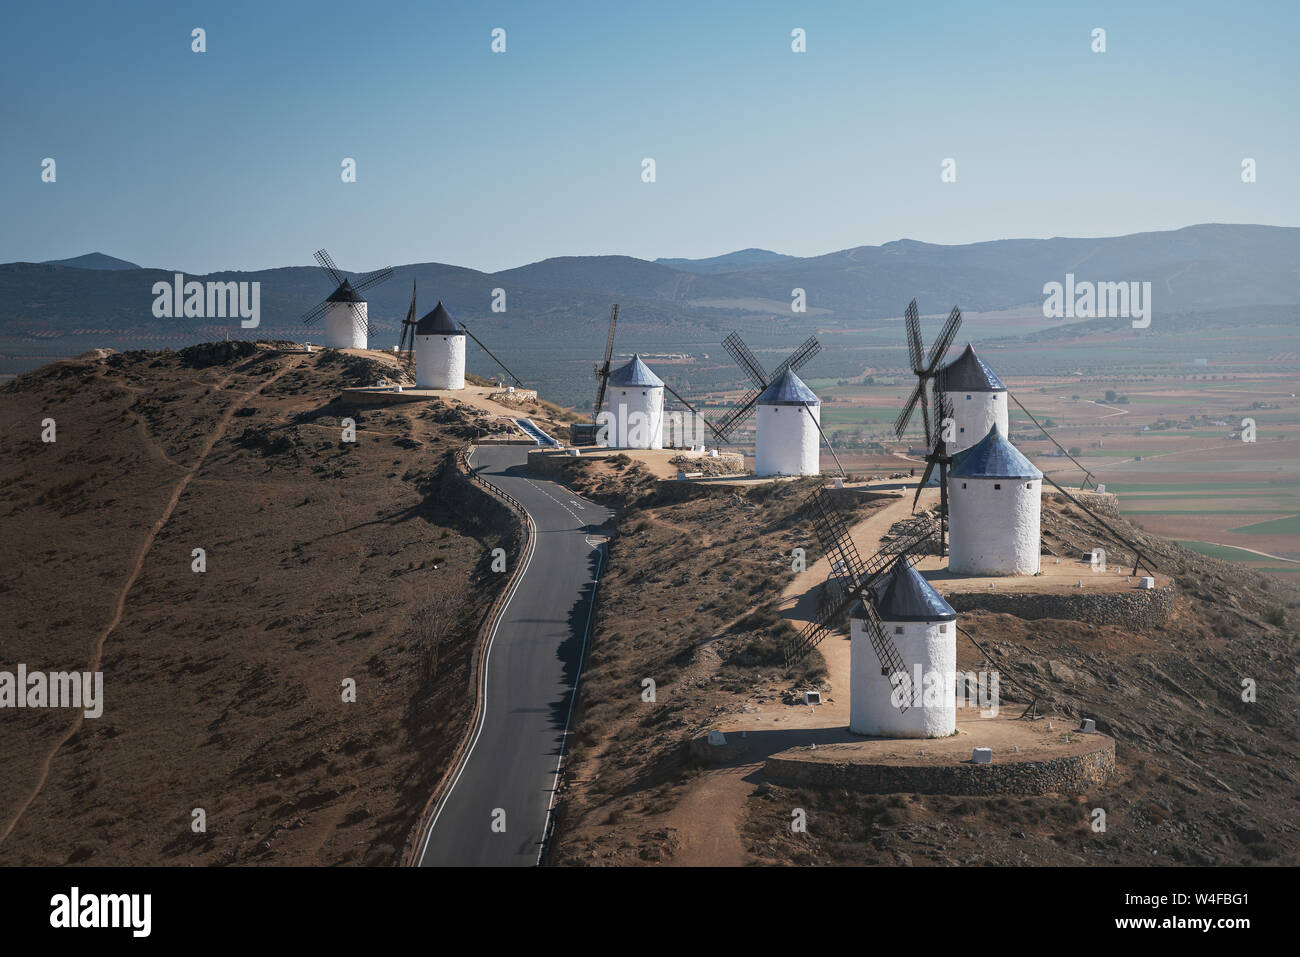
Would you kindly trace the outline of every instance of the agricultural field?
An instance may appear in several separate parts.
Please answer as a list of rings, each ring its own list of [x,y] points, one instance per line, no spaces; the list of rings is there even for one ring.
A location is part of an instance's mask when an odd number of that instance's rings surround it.
[[[1225,371],[1205,340],[1208,361],[1160,371],[1138,371],[1147,364],[1146,350],[1111,350],[1112,372],[1088,364],[1067,375],[1016,374],[1040,351],[1041,342],[997,340],[977,350],[1007,382],[1014,398],[1011,419],[1012,439],[1049,477],[1064,485],[1078,485],[1084,474],[1033,424],[1030,414],[1109,491],[1118,493],[1122,513],[1153,533],[1180,542],[1192,549],[1281,575],[1300,573],[1300,363],[1274,339],[1264,338],[1253,358],[1235,363],[1243,371]],[[809,377],[809,383],[823,399],[822,421],[847,470],[863,472],[906,469],[918,464],[924,443],[918,414],[901,441],[892,434],[892,422],[915,382],[899,368],[867,368],[854,378]],[[1243,427],[1253,423],[1253,441],[1244,441]],[[829,455],[823,455],[823,469],[835,468]],[[1055,353],[1044,365],[1056,365],[1061,357]],[[1058,354],[1069,346],[1054,343]]]

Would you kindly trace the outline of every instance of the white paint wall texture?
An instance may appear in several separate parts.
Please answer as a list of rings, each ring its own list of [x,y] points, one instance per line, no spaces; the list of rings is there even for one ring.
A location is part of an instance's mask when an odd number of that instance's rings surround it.
[[[460,390],[465,388],[466,335],[415,335],[417,387],[429,389]]]
[[[611,385],[607,392],[607,411],[614,417],[610,423],[608,447],[663,449],[664,387]],[[645,417],[638,420],[634,415]]]
[[[950,550],[949,569],[956,573],[974,575],[1034,575],[1040,571],[1041,479],[1019,478],[969,478],[951,477],[949,485]]]
[[[820,475],[819,460],[820,435],[817,423],[820,419],[820,406],[774,405],[758,404],[757,411],[755,458],[755,474],[759,476],[798,475]]]
[[[916,664],[920,664],[923,674],[933,674],[941,684],[935,705],[912,706],[902,713],[891,701],[893,687],[888,677],[881,674],[882,665],[870,641],[867,621],[855,617],[851,619],[850,730],[859,734],[898,738],[926,738],[946,736],[955,732],[956,714],[955,676],[956,668],[956,622],[881,622],[897,649],[909,675],[914,677]],[[895,634],[897,628],[903,628],[903,634]]]
[[[349,304],[345,302],[331,302],[326,304],[325,319],[325,346],[332,348],[346,348],[367,349],[367,335],[365,325],[355,318]],[[362,318],[367,317],[367,304],[363,302],[356,304]]]
[[[949,447],[950,454],[962,451],[981,441],[987,434],[992,426],[996,423],[1004,436],[1009,434],[1008,405],[1008,394],[1004,392],[946,392],[953,411],[954,426],[954,444]]]

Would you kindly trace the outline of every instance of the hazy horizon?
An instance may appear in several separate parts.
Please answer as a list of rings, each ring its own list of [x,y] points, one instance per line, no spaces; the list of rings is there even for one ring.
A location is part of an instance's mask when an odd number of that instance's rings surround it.
[[[648,258],[620,252],[562,252],[546,255],[539,259],[505,265],[495,269],[488,269],[462,262],[431,260],[410,260],[382,264],[397,267],[434,263],[468,269],[488,274],[519,268],[554,259],[616,257],[632,258],[653,263],[660,259],[697,261],[713,259],[748,250],[755,250],[804,259],[814,258],[857,248],[877,248],[899,242],[913,242],[934,246],[957,247],[1003,242],[1093,239],[1115,239],[1144,234],[1171,232],[1207,226],[1295,229],[1300,227],[1265,223],[1200,222],[1156,230],[1141,230],[1131,233],[1089,235],[1011,236],[957,243],[937,243],[915,237],[906,236],[878,243],[858,243],[850,246],[822,250],[801,255],[778,249],[754,246],[744,246],[689,257],[664,254]],[[254,272],[286,268],[317,267],[314,261],[257,265],[242,268],[218,267],[208,270],[194,270],[175,264],[140,263],[134,257],[103,249],[95,249],[37,259],[19,259],[7,261],[1,265],[20,263],[45,264],[98,254],[133,263],[143,269],[175,270],[197,275],[220,272]],[[366,270],[342,267],[347,272],[362,272]]]

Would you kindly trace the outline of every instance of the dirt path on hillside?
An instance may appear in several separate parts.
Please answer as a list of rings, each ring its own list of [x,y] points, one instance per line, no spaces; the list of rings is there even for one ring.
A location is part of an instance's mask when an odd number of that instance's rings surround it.
[[[248,393],[238,393],[241,397],[222,415],[192,467],[179,479],[161,515],[147,534],[132,568],[119,595],[114,614],[104,631],[98,636],[88,671],[93,673],[100,669],[106,642],[123,617],[128,597],[142,570],[155,539],[170,518],[187,486],[203,466],[210,452],[226,433],[235,413],[249,400],[301,363],[301,358],[292,358],[280,370]],[[43,760],[34,788],[0,836],[0,844],[7,838],[39,795],[48,779],[53,761],[60,750],[80,729],[84,721],[84,710],[77,710],[72,724]],[[215,391],[219,395],[235,372],[221,379]]]
[[[767,753],[747,752],[743,763],[709,770],[688,785],[674,808],[663,816],[664,826],[674,830],[680,846],[669,862],[671,866],[721,867],[743,866],[750,862],[740,835],[740,823],[746,804],[759,780]],[[832,697],[812,715],[781,704],[782,717],[783,727],[797,726],[800,717],[822,728],[830,721],[848,724],[849,642],[831,636],[822,645],[831,687],[843,690],[839,699]],[[907,491],[850,528],[850,536],[863,559],[879,550],[882,539],[896,523],[910,516],[913,493]],[[807,622],[806,612],[814,606],[815,587],[827,578],[831,562],[825,556],[792,580],[782,594],[781,613],[797,630]],[[937,497],[937,490],[923,491],[919,508],[931,504],[929,499]],[[746,721],[762,721],[761,713],[744,715]],[[720,663],[715,652],[711,658],[714,671]],[[698,680],[704,676],[692,672],[691,677]],[[776,750],[789,744],[774,744]]]
[[[664,818],[665,827],[675,830],[680,843],[678,850],[668,862],[668,866],[691,867],[740,867],[749,863],[739,830],[739,818],[754,787],[753,781],[747,779],[761,768],[761,763],[708,771],[692,784],[673,809]]]

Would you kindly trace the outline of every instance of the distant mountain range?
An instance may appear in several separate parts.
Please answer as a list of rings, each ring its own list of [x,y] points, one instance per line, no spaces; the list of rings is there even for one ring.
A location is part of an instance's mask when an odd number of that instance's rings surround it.
[[[439,262],[398,266],[393,278],[368,292],[372,319],[380,330],[395,330],[409,303],[412,281],[418,281],[421,314],[441,298],[458,318],[499,321],[518,331],[601,325],[612,302],[622,303],[624,320],[654,327],[720,328],[737,320],[782,317],[796,325],[895,318],[915,296],[924,314],[941,314],[957,303],[967,312],[988,312],[1043,303],[1043,285],[1073,273],[1078,281],[1151,281],[1155,310],[1184,311],[1300,303],[1300,228],[1242,225],[1204,224],[1176,230],[1097,239],[1018,239],[946,246],[906,239],[803,258],[753,248],[705,259],[663,259],[653,262],[622,256],[557,257],[492,274]],[[142,330],[160,323],[151,314],[153,282],[172,280],[171,270],[143,268],[99,252],[63,261],[0,264],[0,335],[53,337],[78,328]],[[243,272],[221,272],[187,279],[261,282],[262,329],[299,330],[298,317],[332,291],[331,281],[314,265]],[[793,315],[789,304],[794,288],[805,290],[807,313]],[[491,312],[495,289],[505,289],[507,313]],[[231,335],[243,335],[231,322]]]
[[[758,266],[768,265],[776,263],[797,261],[798,257],[781,254],[766,250],[754,248],[749,248],[718,256],[701,259],[671,259],[661,258],[654,260],[658,264],[685,271],[705,274],[738,271]]]
[[[97,252],[68,259],[44,261],[43,265],[55,265],[86,269],[107,270],[141,269],[140,265]]]

